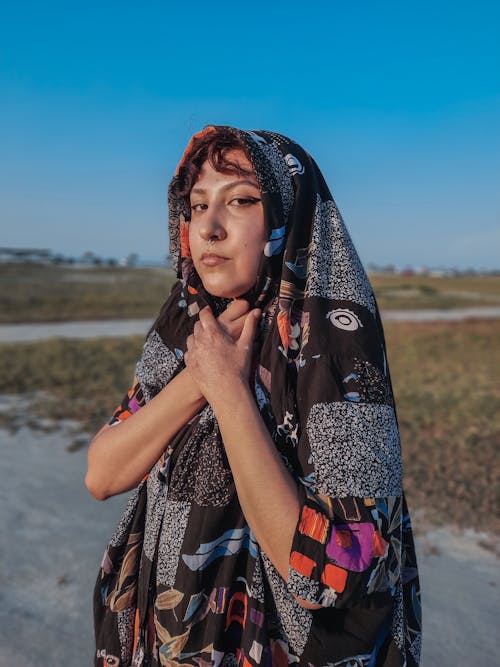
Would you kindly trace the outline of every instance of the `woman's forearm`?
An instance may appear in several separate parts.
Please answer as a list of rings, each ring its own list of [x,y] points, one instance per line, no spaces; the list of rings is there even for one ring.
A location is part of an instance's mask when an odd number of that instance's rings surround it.
[[[174,435],[196,414],[205,406],[206,400],[198,385],[186,369],[182,369],[161,391],[155,398],[148,402],[137,412],[116,426],[105,426],[94,438],[89,448],[88,459],[88,470],[85,482],[91,494],[100,499],[134,488],[149,471],[161,455]],[[216,320],[222,329],[231,339],[238,340],[247,317],[249,304],[245,299],[235,299]]]
[[[88,469],[85,480],[86,485],[91,494],[100,500],[134,488],[149,471],[165,449],[172,438],[207,402],[187,371],[184,369],[160,391],[158,395],[148,402],[137,412],[116,426],[105,426],[94,438],[89,446],[88,457]]]
[[[239,501],[246,519],[260,545],[286,581],[288,577],[288,569],[292,540],[298,519],[300,507],[296,483],[286,468],[262,419],[248,385],[239,380],[226,391],[221,390],[219,398],[212,400],[211,404],[218,422],[237,490]]]

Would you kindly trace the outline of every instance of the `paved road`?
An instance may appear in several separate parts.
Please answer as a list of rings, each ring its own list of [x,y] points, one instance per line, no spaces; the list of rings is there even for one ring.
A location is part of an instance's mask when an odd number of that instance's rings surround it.
[[[6,324],[0,325],[0,342],[4,343],[11,342],[35,342],[57,337],[61,338],[84,339],[100,337],[113,337],[133,335],[145,335],[152,323],[150,319],[132,319],[130,320],[109,320],[75,321],[42,323]]]
[[[132,335],[145,335],[152,323],[150,319],[133,319],[127,320],[68,321],[64,322],[16,324],[6,324],[0,325],[0,343],[15,342],[31,342],[44,340],[56,337],[79,339],[102,337],[112,337]],[[426,310],[388,311],[382,312],[382,318],[384,322],[394,321],[403,322],[456,321],[474,318],[500,318],[500,307],[483,307],[451,310]]]
[[[93,641],[92,618],[92,591],[102,553],[127,497],[119,496],[102,503],[93,500],[84,487],[83,479],[86,466],[85,448],[72,453],[67,450],[75,426],[64,422],[55,432],[47,433],[21,426],[14,435],[0,429],[0,524],[3,528],[0,548],[0,665],[20,665],[27,667],[87,667],[92,663]],[[478,546],[476,535],[454,535],[450,529],[440,529],[416,539],[423,593],[424,636],[423,667],[454,667],[458,665],[493,664],[498,648],[498,592],[500,584],[500,561],[490,552]],[[25,411],[24,398],[0,397],[0,412]]]
[[[500,317],[500,307],[492,306],[493,307],[469,308],[464,308],[449,310],[428,310],[386,311],[381,313],[382,321],[417,322],[446,321],[461,321],[469,319],[495,319]]]

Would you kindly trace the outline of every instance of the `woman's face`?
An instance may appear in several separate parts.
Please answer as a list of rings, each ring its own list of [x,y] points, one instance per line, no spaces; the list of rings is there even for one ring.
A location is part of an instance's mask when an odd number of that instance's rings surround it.
[[[225,158],[252,173],[248,175],[226,174],[216,171],[207,160],[202,166],[199,176],[190,193],[191,219],[189,226],[189,243],[192,260],[206,290],[214,296],[232,298],[240,296],[252,288],[256,281],[259,264],[267,240],[260,189],[251,164],[243,151],[234,149],[227,152]]]

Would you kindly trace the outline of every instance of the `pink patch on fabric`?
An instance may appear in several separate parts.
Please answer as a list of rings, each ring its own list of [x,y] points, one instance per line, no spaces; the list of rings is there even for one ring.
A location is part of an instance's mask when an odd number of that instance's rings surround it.
[[[264,386],[267,390],[269,393],[271,390],[271,372],[261,365],[259,365],[259,375],[262,382]]]
[[[129,411],[133,414],[137,412],[140,408],[141,407],[138,402],[135,396],[130,400],[129,405]]]
[[[250,621],[259,627],[263,627],[264,621],[265,618],[263,613],[252,607],[250,610]]]
[[[326,548],[326,553],[329,558],[342,567],[348,570],[359,572],[366,570],[369,566],[373,558],[374,536],[374,526],[370,523],[355,523],[353,524],[333,525],[330,538]],[[348,531],[350,534],[350,540],[346,539]],[[347,548],[349,541],[351,546]]]

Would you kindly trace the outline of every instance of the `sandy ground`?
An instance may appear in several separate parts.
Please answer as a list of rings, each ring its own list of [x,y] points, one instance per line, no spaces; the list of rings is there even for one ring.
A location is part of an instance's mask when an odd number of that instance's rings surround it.
[[[52,433],[22,427],[22,414],[29,406],[22,399],[0,396],[0,411],[19,412],[19,428],[14,434],[0,429],[0,524],[3,528],[0,544],[0,666],[21,665],[25,667],[83,667],[92,664],[93,644],[92,613],[92,591],[103,551],[126,500],[125,494],[102,503],[90,498],[83,481],[86,465],[85,446],[75,452],[68,449],[78,430],[78,425],[70,422],[60,423]],[[424,635],[423,666],[428,667],[454,667],[475,664],[495,664],[498,641],[498,604],[500,580],[500,560],[491,549],[485,549],[478,544],[487,536],[466,532],[455,532],[449,527],[429,531],[416,537],[423,594]]]
[[[145,335],[153,321],[146,319],[131,319],[125,320],[64,321],[66,322],[15,324],[0,324],[0,343],[17,342],[31,342],[49,339],[54,337],[80,339],[99,337],[111,337],[131,335]],[[449,310],[421,310],[381,311],[381,317],[384,322],[394,321],[403,322],[460,321],[473,318],[490,319],[500,317],[500,307],[487,307],[465,308]]]

